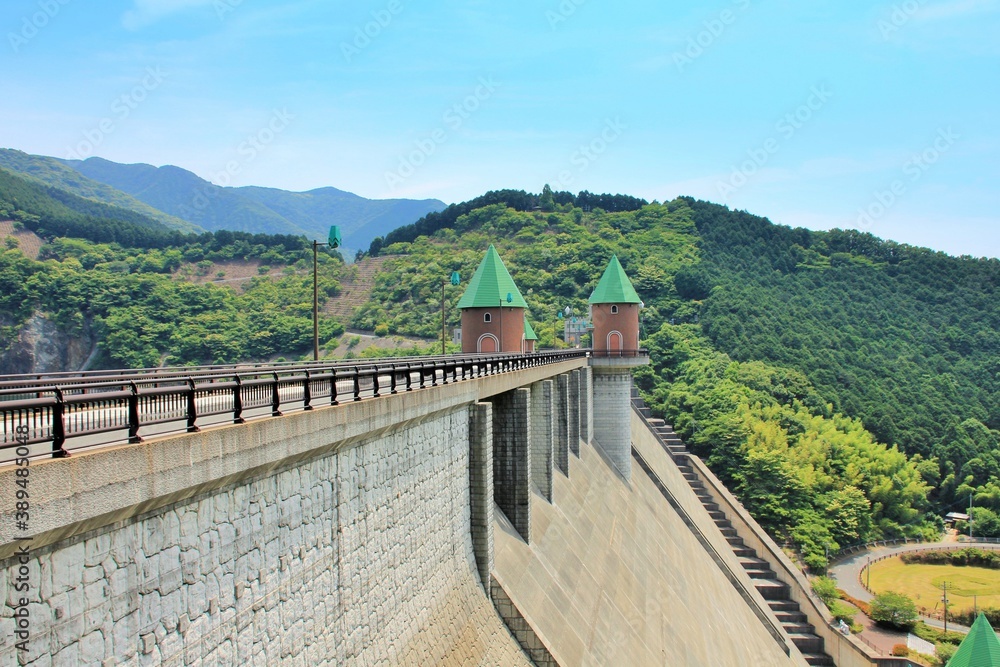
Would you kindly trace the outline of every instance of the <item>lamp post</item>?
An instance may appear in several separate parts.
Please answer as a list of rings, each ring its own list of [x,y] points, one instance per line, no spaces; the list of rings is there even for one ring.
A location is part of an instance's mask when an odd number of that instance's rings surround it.
[[[501,298],[500,303],[499,314],[500,348],[499,352],[503,353],[503,330],[502,315],[504,302]],[[506,301],[508,304],[512,302],[513,298],[512,293],[508,292],[506,296]]]
[[[329,233],[328,242],[324,243],[315,241],[312,242],[313,256],[313,343],[314,361],[319,361],[318,317],[318,246],[329,246],[333,248],[339,247],[341,242],[341,234],[338,226],[331,226]]]
[[[441,325],[442,329],[441,340],[441,345],[442,355],[444,355],[446,351],[445,342],[446,331],[445,314],[445,288],[448,281],[442,281],[441,288]],[[457,271],[453,271],[450,278],[450,284],[457,286],[460,282],[460,275]]]

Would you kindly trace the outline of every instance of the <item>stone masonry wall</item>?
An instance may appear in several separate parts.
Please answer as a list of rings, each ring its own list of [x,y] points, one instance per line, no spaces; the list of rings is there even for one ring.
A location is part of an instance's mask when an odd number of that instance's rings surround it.
[[[15,561],[0,562],[0,590],[8,591],[0,620],[0,664],[61,665],[139,665],[528,664],[480,587],[469,529],[469,408],[461,408],[342,451],[306,461],[218,491],[32,554],[29,570],[41,603],[31,605],[31,653],[14,656],[11,610]]]

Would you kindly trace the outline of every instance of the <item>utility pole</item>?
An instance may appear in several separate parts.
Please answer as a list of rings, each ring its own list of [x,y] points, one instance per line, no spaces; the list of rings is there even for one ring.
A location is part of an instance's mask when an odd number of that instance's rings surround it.
[[[973,529],[972,508],[973,496],[970,491],[969,512],[969,532],[970,542],[973,538]]]
[[[942,599],[944,607],[944,632],[947,633],[948,613],[948,602],[947,591],[949,583],[948,585],[948,581],[942,582],[943,598]]]
[[[339,247],[341,242],[341,236],[339,227],[331,226],[329,233],[328,242],[324,243],[313,240],[312,244],[313,254],[313,343],[314,361],[319,361],[318,311],[318,246],[329,246],[333,248]]]

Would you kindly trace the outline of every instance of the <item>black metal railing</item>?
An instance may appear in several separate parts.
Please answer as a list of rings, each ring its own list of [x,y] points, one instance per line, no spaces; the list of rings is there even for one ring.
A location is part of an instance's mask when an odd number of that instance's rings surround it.
[[[648,350],[642,349],[637,349],[615,350],[610,349],[608,350],[591,350],[590,353],[593,358],[625,358],[648,357]]]
[[[70,375],[6,377],[0,384],[0,464],[11,462],[15,457],[68,456],[70,450],[122,442],[141,442],[143,435],[198,431],[201,426],[245,422],[246,418],[278,416],[289,410],[304,410],[373,398],[585,357],[589,350],[563,350],[526,354],[464,355],[396,358],[383,360],[327,363],[258,365],[239,369],[214,367],[151,370],[144,376],[132,370]]]

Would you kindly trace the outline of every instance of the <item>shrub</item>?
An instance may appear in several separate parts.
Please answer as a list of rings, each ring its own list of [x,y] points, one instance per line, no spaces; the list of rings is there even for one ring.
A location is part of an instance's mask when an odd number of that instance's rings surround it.
[[[381,337],[385,336],[389,334],[389,328],[388,324],[383,322],[384,323],[380,323],[374,327],[374,334]]]
[[[905,657],[909,655],[910,651],[906,644],[895,644],[892,649],[892,655],[895,656]]]
[[[836,620],[842,620],[849,625],[854,626],[854,619],[858,610],[848,604],[839,600],[834,600],[832,605],[829,605],[831,613]]]
[[[262,275],[266,275],[270,272],[271,268],[269,265],[260,265],[257,269],[258,274]]]
[[[910,629],[917,622],[917,611],[915,603],[909,598],[902,594],[891,591],[886,591],[875,596],[870,605],[870,617],[877,622],[889,625],[899,629]]]
[[[946,665],[951,659],[957,651],[958,647],[954,644],[948,643],[936,643],[936,657],[940,660],[942,665]]]
[[[816,594],[826,605],[832,609],[834,602],[838,600],[840,596],[834,580],[825,576],[817,577],[812,580],[812,589]]]
[[[840,598],[850,603],[859,609],[864,615],[871,617],[871,612],[870,605],[866,602],[851,596],[841,589],[838,589],[838,594]]]

